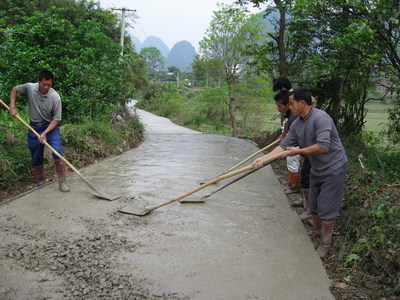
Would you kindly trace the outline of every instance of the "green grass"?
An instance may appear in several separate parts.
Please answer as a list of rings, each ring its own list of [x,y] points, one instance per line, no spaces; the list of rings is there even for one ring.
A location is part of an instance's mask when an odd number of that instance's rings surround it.
[[[366,107],[368,111],[366,117],[366,122],[364,126],[364,131],[367,132],[379,133],[387,129],[388,119],[388,109],[393,108],[393,105],[382,103],[378,101],[372,101],[367,103]]]
[[[281,127],[280,114],[277,110],[276,106],[274,102],[268,102],[264,108],[266,112],[264,116],[263,123],[261,130],[262,131],[267,131],[274,132],[280,128]]]

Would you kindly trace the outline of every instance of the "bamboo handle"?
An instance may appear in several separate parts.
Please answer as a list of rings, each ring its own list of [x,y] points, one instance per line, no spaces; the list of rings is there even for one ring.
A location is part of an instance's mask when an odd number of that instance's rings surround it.
[[[43,141],[43,142],[51,151],[68,165],[84,182],[95,191],[99,193],[95,187],[75,168],[72,164],[55,150],[52,146],[47,143],[47,141]],[[20,121],[39,138],[40,136],[36,131],[17,114],[15,117]],[[10,111],[10,107],[5,103],[1,100],[0,101],[0,102],[6,109]]]
[[[231,171],[237,167],[248,161],[250,159],[262,152],[271,147],[275,145],[279,142],[280,142],[280,139],[277,139],[272,143],[266,146],[254,153],[237,164],[229,169],[228,172]]]
[[[156,206],[156,208],[158,208],[171,203],[182,199],[206,187],[224,179],[228,178],[253,169],[253,165],[249,165],[240,169],[227,173],[215,178],[208,181],[202,185],[199,186],[179,196],[172,199],[166,201]],[[271,162],[279,158],[282,158],[290,151],[286,150],[285,151],[272,155],[260,161],[263,165]]]

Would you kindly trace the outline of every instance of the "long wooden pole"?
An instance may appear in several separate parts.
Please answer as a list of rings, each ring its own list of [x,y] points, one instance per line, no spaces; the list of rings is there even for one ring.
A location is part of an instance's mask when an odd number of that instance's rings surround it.
[[[246,162],[250,159],[262,152],[272,147],[273,146],[278,144],[279,141],[280,143],[280,139],[277,139],[277,140],[270,144],[266,146],[254,153],[237,164],[229,169],[228,172],[233,170],[239,166]]]

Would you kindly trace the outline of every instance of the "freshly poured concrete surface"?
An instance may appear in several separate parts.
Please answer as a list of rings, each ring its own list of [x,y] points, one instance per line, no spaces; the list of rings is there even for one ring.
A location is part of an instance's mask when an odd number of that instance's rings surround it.
[[[140,119],[146,124],[146,141],[136,149],[81,170],[82,174],[97,187],[111,194],[122,194],[121,198],[114,201],[99,200],[91,195],[91,189],[75,174],[68,177],[71,193],[60,193],[55,182],[0,207],[0,299],[69,299],[73,298],[92,299],[104,298],[109,299],[211,299],[334,299],[329,290],[329,280],[297,214],[292,210],[280,185],[269,165],[208,198],[205,204],[182,204],[176,202],[160,208],[143,217],[119,213],[118,210],[127,206],[148,207],[178,196],[219,175],[258,149],[250,143],[240,139],[199,133],[173,124],[168,120],[137,109]],[[228,179],[191,195],[186,199],[196,199],[226,183]]]

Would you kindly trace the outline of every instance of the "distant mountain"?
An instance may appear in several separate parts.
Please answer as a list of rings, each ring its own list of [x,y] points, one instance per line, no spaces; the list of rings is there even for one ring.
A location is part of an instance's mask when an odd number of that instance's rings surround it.
[[[160,38],[153,36],[148,36],[143,43],[141,48],[150,47],[155,47],[159,49],[162,55],[166,58],[167,58],[169,53],[169,49],[166,45]]]
[[[194,47],[192,46],[190,42],[186,41],[180,41],[174,45],[169,54],[166,61],[166,66],[167,68],[173,66],[178,68],[183,72],[187,71],[191,71],[191,66],[190,66],[196,54],[197,54]]]
[[[132,42],[133,45],[136,52],[139,53],[142,48],[142,44],[138,38],[134,36],[131,36]]]

